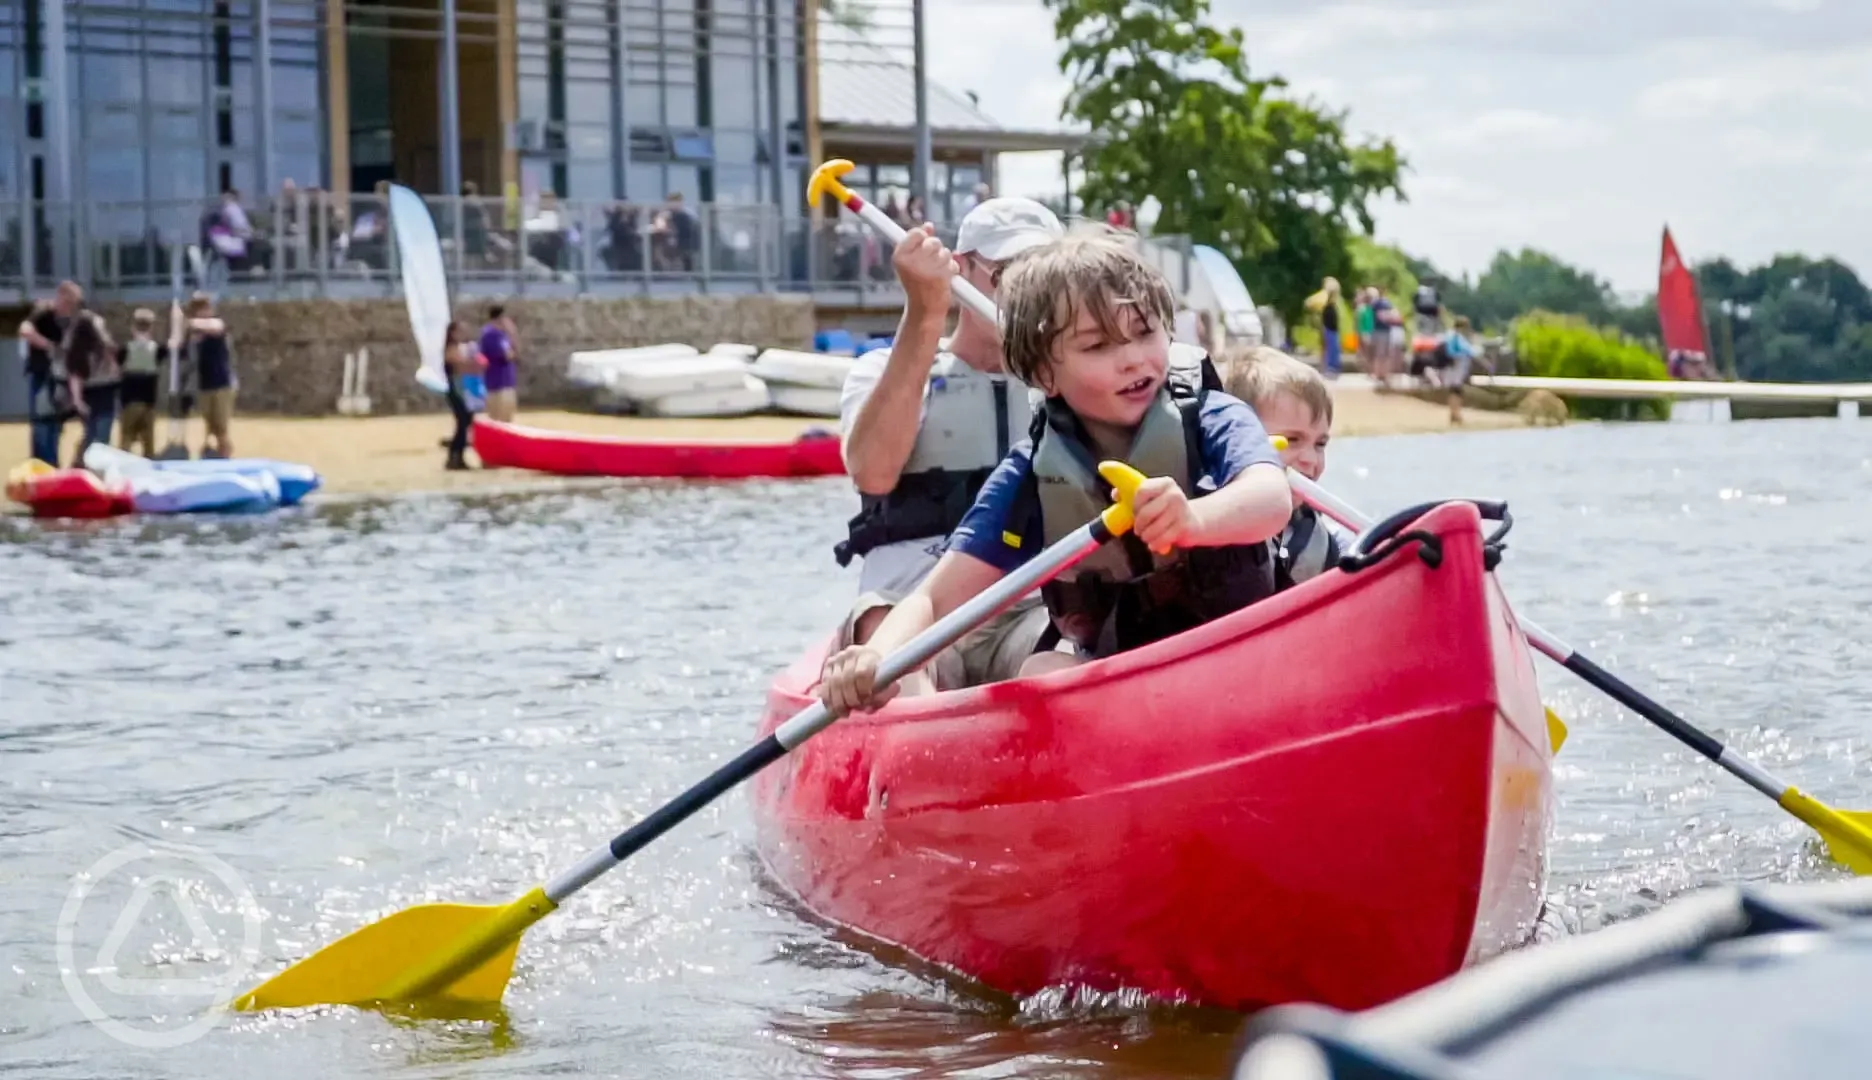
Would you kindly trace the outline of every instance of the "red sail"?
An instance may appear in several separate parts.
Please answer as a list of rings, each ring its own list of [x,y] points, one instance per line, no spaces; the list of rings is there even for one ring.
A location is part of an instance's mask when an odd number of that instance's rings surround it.
[[[1677,351],[1700,353],[1706,357],[1710,355],[1706,337],[1702,309],[1694,277],[1682,260],[1667,226],[1664,230],[1657,297],[1657,306],[1666,357]]]

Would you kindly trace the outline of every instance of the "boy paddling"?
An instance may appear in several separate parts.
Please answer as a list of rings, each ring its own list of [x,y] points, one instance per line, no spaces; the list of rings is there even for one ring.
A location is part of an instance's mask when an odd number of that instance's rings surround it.
[[[1133,537],[1102,548],[1042,591],[1056,634],[1072,651],[1040,651],[1027,658],[1018,674],[1038,674],[1148,643],[1229,613],[1274,592],[1273,558],[1268,542],[1288,523],[1292,505],[1282,463],[1259,420],[1243,402],[1212,388],[1171,386],[1167,326],[1175,316],[1175,299],[1162,275],[1107,231],[1069,237],[1019,257],[1001,274],[1002,330],[1008,372],[1047,395],[1035,438],[1015,447],[987,480],[935,568],[884,620],[867,643],[847,647],[827,659],[820,694],[827,707],[839,712],[878,706],[897,692],[875,682],[880,659],[1109,505],[1109,491],[1095,471],[1099,459],[1123,459],[1152,477],[1137,494]]]

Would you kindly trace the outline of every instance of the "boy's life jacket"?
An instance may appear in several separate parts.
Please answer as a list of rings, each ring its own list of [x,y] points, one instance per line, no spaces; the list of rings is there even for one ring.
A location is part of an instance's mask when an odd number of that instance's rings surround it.
[[[126,344],[124,351],[123,372],[124,376],[141,377],[154,377],[159,374],[160,367],[158,359],[160,344],[152,339],[133,339]]]
[[[1009,376],[978,371],[951,353],[942,352],[932,367],[925,399],[924,414],[913,448],[894,489],[886,495],[861,495],[861,511],[848,522],[848,537],[833,549],[841,567],[853,559],[886,544],[948,536],[963,519],[992,471],[1027,432],[1033,417],[1027,386]]]
[[[1041,588],[1057,634],[1096,657],[1111,655],[1168,637],[1228,614],[1272,594],[1276,590],[1271,543],[1180,549],[1162,557],[1129,533],[1094,552]],[[1048,398],[1033,426],[1033,470],[1014,502],[1006,526],[1010,543],[1022,540],[1013,530],[1025,528],[1037,499],[1046,545],[1052,545],[1111,506],[1110,485],[1097,474],[1098,457],[1079,420],[1060,397]],[[1171,476],[1191,499],[1207,495],[1196,484],[1203,471],[1200,414],[1207,392],[1221,387],[1213,365],[1204,356],[1199,384],[1192,386],[1175,369],[1137,431],[1124,461],[1148,476]]]
[[[1341,553],[1337,538],[1315,508],[1308,504],[1296,508],[1288,527],[1280,536],[1277,547],[1276,585],[1283,590],[1315,577],[1336,565]]]

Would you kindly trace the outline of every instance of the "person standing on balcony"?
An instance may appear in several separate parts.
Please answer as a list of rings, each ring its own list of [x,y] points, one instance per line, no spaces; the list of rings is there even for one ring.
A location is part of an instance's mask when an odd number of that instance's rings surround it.
[[[20,325],[18,335],[28,348],[25,362],[29,395],[30,456],[56,467],[64,421],[73,411],[65,375],[61,345],[83,301],[83,290],[74,281],[60,282],[52,302],[37,304]]]
[[[1028,387],[1005,374],[999,327],[967,307],[961,307],[953,336],[944,336],[951,304],[950,279],[960,276],[992,298],[1005,264],[1021,252],[1055,241],[1065,233],[1057,217],[1041,204],[1025,198],[1000,198],[977,205],[961,221],[953,254],[926,223],[910,230],[891,258],[907,298],[894,344],[858,357],[843,386],[841,405],[844,461],[861,497],[861,509],[834,553],[842,566],[861,556],[860,596],[847,615],[834,648],[866,642],[893,606],[909,595],[936,564],[949,534],[972,504],[984,481],[1013,444],[1027,438],[1033,413]],[[938,655],[929,669],[939,690],[1012,677],[1048,625],[1045,608],[1032,596]]]

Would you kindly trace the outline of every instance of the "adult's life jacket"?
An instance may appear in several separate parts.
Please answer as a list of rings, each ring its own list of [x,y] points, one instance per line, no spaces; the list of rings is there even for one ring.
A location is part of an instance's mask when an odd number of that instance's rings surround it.
[[[1041,589],[1058,634],[1094,656],[1107,656],[1160,640],[1236,611],[1275,592],[1274,558],[1271,543],[1181,549],[1160,557],[1130,534],[1092,553]],[[1034,425],[1033,465],[1030,480],[1009,517],[1009,528],[1023,528],[1034,498],[1038,500],[1046,545],[1053,544],[1109,507],[1110,485],[1097,474],[1098,457],[1079,420],[1059,397],[1048,399]],[[1191,499],[1209,494],[1196,486],[1202,471],[1200,415],[1205,395],[1220,384],[1212,365],[1204,358],[1200,385],[1192,387],[1175,370],[1136,433],[1125,462],[1148,476],[1171,476]]]
[[[1007,375],[981,372],[947,351],[940,352],[931,369],[921,423],[913,449],[894,489],[886,495],[862,495],[860,512],[848,523],[848,537],[835,546],[835,555],[841,567],[876,548],[893,543],[947,536],[963,519],[990,473],[1007,455],[1011,446],[1025,436],[1034,417],[1028,387]]]

